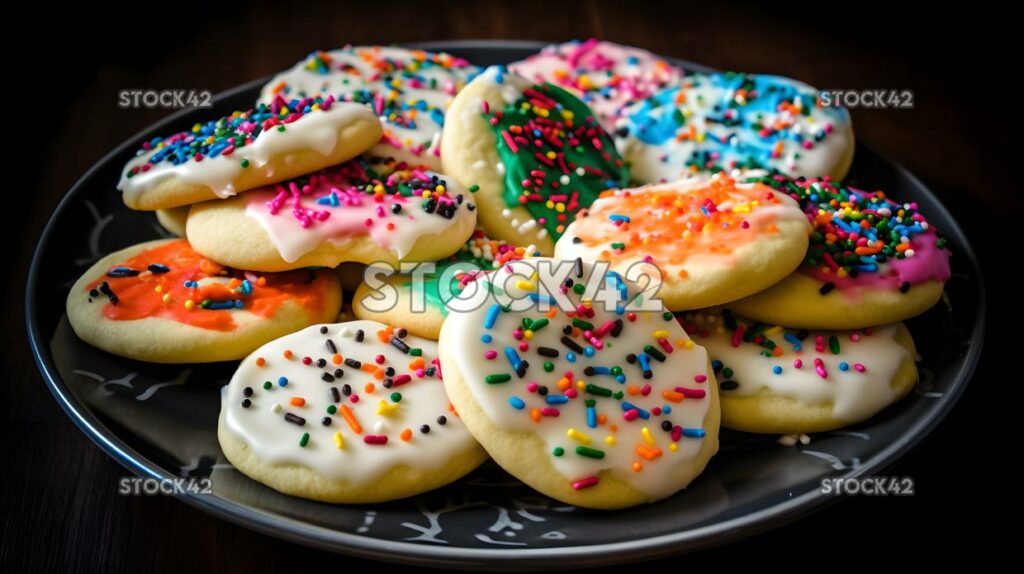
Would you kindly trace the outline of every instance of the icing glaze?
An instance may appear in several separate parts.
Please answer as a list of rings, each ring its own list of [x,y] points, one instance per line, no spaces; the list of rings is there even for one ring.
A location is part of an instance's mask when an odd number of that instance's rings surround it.
[[[193,126],[190,130],[144,142],[136,157],[127,164],[118,186],[129,206],[144,193],[169,178],[178,178],[185,183],[209,187],[217,197],[226,198],[246,189],[236,188],[236,180],[247,170],[263,168],[276,158],[303,150],[312,150],[324,156],[330,155],[338,144],[338,132],[343,126],[352,124],[361,119],[373,121],[373,115],[362,106],[336,102],[333,97],[285,100],[280,97],[270,104],[261,104],[249,110]],[[271,173],[263,183],[276,181]]]
[[[468,311],[453,312],[447,317],[443,338],[460,350],[455,356],[461,376],[487,417],[502,430],[533,432],[546,444],[552,466],[577,490],[596,485],[603,470],[653,499],[662,498],[686,486],[673,477],[693,462],[704,440],[717,440],[717,428],[704,428],[704,421],[714,404],[715,382],[705,350],[691,341],[670,313],[631,310],[640,290],[614,273],[603,274],[587,263],[538,258],[510,262],[484,279],[502,290],[510,304],[499,298]],[[558,291],[547,291],[536,278],[542,266],[561,264],[566,273],[553,275]],[[582,301],[597,284],[605,284],[615,296],[616,304],[609,309],[595,296],[592,304]],[[540,302],[554,296],[565,298],[565,305],[555,305],[545,312]]]
[[[665,277],[687,279],[705,269],[718,269],[735,265],[735,250],[777,234],[780,221],[803,222],[804,216],[797,204],[784,194],[760,183],[738,183],[732,178],[719,174],[708,180],[694,178],[673,183],[606,192],[586,210],[580,213],[556,248],[556,255],[563,258],[581,257],[589,261],[608,261],[612,268],[622,273],[637,262],[654,263]]]
[[[275,76],[261,91],[260,102],[270,103],[279,95],[294,97],[329,95],[338,99],[368,105],[378,117],[384,127],[384,137],[371,153],[417,164],[424,163],[435,169],[440,169],[439,154],[440,133],[444,124],[444,115],[451,98],[480,70],[463,59],[446,54],[381,46],[346,46],[342,49],[314,52],[289,70]]]
[[[313,326],[266,344],[243,361],[221,397],[225,428],[243,440],[264,464],[293,464],[311,468],[326,478],[364,485],[397,465],[405,465],[415,469],[440,469],[454,457],[474,447],[475,441],[449,405],[442,384],[436,358],[436,344],[374,321],[354,321],[332,325]]]
[[[840,421],[855,422],[866,419],[895,401],[896,395],[891,383],[903,362],[913,358],[910,352],[895,340],[898,323],[857,331],[798,331],[752,322],[725,311],[688,313],[679,318],[689,334],[709,352],[723,396],[753,396],[765,390],[810,405],[832,405],[834,418]]]
[[[807,255],[800,271],[821,282],[823,296],[836,288],[854,298],[859,289],[896,289],[905,291],[914,285],[931,281],[946,281],[950,276],[949,253],[946,240],[940,237],[920,212],[916,202],[899,203],[890,199],[880,190],[869,192],[835,183],[828,179],[794,180],[780,176],[768,176],[756,180],[788,194],[800,203],[814,228]]]
[[[549,46],[524,60],[509,65],[510,70],[536,83],[552,82],[580,97],[594,112],[606,129],[611,130],[625,105],[646,98],[679,82],[683,75],[681,70],[648,51],[592,38],[584,41],[575,41]]]
[[[846,109],[820,107],[815,89],[807,85],[784,77],[731,73],[687,76],[680,84],[628,106],[614,129],[617,145],[631,164],[632,175],[638,181],[646,183],[671,181],[697,173],[729,172],[735,169],[765,169],[795,176],[815,177],[837,175],[851,158],[854,143],[850,118]]]
[[[342,244],[355,236],[368,235],[380,246],[390,250],[401,260],[421,237],[442,234],[468,217],[475,217],[475,207],[465,189],[456,182],[422,168],[388,162],[370,162],[363,158],[357,158],[314,174],[247,193],[246,214],[266,230],[284,261],[293,262],[326,241]]]
[[[461,291],[467,283],[476,279],[481,273],[496,269],[509,262],[522,259],[526,257],[539,255],[533,247],[518,247],[505,242],[488,238],[482,229],[477,229],[474,234],[460,249],[457,253],[445,260],[435,263],[434,272],[422,275],[425,302],[438,310],[444,315],[448,315],[447,302]],[[457,271],[451,274],[449,284],[442,289],[441,281],[447,270],[464,263],[469,267],[464,271]],[[412,279],[405,279],[398,284],[410,297],[413,289]]]
[[[304,270],[280,273],[256,273],[238,271],[224,267],[199,255],[184,239],[168,241],[154,248],[145,250],[109,269],[105,275],[87,284],[85,289],[90,295],[89,302],[96,301],[103,305],[103,317],[115,321],[128,321],[152,317],[160,317],[197,327],[219,331],[233,331],[237,326],[237,314],[249,313],[268,318],[287,300],[309,309],[318,311],[324,303],[326,291],[332,285],[327,272]]]
[[[615,150],[613,142],[584,104],[569,92],[551,84],[531,84],[498,67],[491,67],[478,79],[504,86],[505,106],[502,110],[485,108],[481,111],[495,135],[505,183],[503,195],[508,207],[524,206],[534,218],[529,226],[536,224],[557,240],[577,212],[586,207],[605,189],[620,187],[628,182],[628,168]]]

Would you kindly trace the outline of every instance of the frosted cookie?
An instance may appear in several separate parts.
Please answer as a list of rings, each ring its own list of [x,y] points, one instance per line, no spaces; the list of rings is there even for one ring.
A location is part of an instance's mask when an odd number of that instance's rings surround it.
[[[376,163],[359,158],[314,174],[246,193],[232,199],[194,205],[188,218],[187,231],[189,239],[197,251],[223,264],[257,270],[274,271],[313,266],[333,267],[343,262],[384,263],[395,265],[400,261],[434,261],[455,253],[472,233],[476,222],[475,198],[456,182],[438,174],[402,164]]]
[[[798,204],[786,195],[760,183],[738,183],[725,175],[716,175],[709,180],[695,179],[609,192],[580,214],[556,245],[555,255],[563,259],[581,257],[586,261],[607,261],[613,270],[637,282],[642,275],[659,277],[661,285],[656,294],[670,310],[696,309],[732,301],[759,291],[785,278],[799,265],[807,249],[810,227]]]
[[[697,343],[705,347],[712,360],[721,393],[722,425],[732,429],[762,433],[795,434],[827,431],[863,421],[905,396],[917,382],[914,342],[902,323],[854,331],[805,331],[772,326],[737,317],[728,311],[686,313],[680,320]]]
[[[626,105],[649,97],[680,82],[684,72],[663,59],[645,50],[590,38],[585,41],[573,41],[556,45],[550,45],[525,60],[508,65],[511,71],[536,83],[550,83],[560,86],[581,98],[592,110],[607,130],[611,131]]]
[[[72,287],[67,299],[68,318],[73,329],[82,340],[106,351],[133,359],[161,363],[197,363],[239,359],[266,342],[314,323],[335,320],[341,305],[341,292],[333,272],[304,270],[279,274],[260,274],[226,268],[198,255],[184,239],[145,242],[108,255],[92,266]]]
[[[186,222],[189,211],[189,206],[181,206],[173,208],[156,210],[155,214],[159,224],[167,231],[179,237],[185,237],[186,233]]]
[[[770,176],[762,181],[788,193],[803,204],[814,229],[804,261],[795,273],[766,290],[730,304],[731,309],[756,320],[801,328],[856,329],[900,321],[923,313],[939,301],[950,273],[948,243],[929,224],[915,202],[899,203],[889,199],[882,190],[869,192],[824,181],[800,181]]]
[[[439,345],[449,398],[469,429],[498,464],[531,487],[563,502],[589,508],[623,508],[666,498],[688,485],[701,471],[718,446],[719,409],[716,383],[705,350],[692,342],[670,313],[634,309],[640,289],[615,274],[595,272],[590,264],[539,258],[511,262],[483,279],[497,288],[480,304],[458,312],[453,307],[442,328]]]
[[[698,173],[731,172],[736,169],[763,169],[795,176],[844,178],[851,165],[855,148],[851,118],[845,109],[818,105],[817,90],[807,85],[784,77],[750,74],[722,73],[689,76],[679,85],[660,92],[627,108],[615,126],[616,143],[631,165],[632,178],[641,183],[669,182]]]
[[[482,73],[457,95],[449,109],[442,138],[442,156],[445,173],[464,184],[479,187],[476,197],[481,225],[491,237],[517,245],[535,245],[543,255],[551,255],[554,243],[579,210],[586,207],[605,189],[620,187],[628,182],[628,169],[614,148],[612,141],[586,106],[572,94],[552,84],[534,84],[498,66],[493,66]]]
[[[533,247],[522,248],[487,238],[483,231],[478,229],[456,254],[444,260],[424,264],[405,273],[375,274],[371,268],[369,278],[363,280],[355,291],[352,305],[355,316],[404,326],[410,333],[433,340],[438,339],[442,323],[449,312],[446,303],[482,274],[496,269],[509,262],[538,254]]]
[[[265,344],[242,362],[223,394],[218,436],[223,452],[236,469],[257,481],[286,494],[325,502],[344,503],[372,503],[402,498],[443,486],[465,475],[487,458],[484,452],[474,440],[446,398],[436,357],[436,343],[408,335],[405,331],[367,320],[311,327]]]
[[[288,98],[332,95],[340,100],[364,104],[372,109],[384,127],[383,138],[369,153],[415,164],[424,164],[435,170],[440,170],[439,147],[445,112],[451,99],[479,69],[466,61],[448,54],[381,46],[348,46],[337,50],[314,52],[291,69],[275,76],[261,91],[260,102],[271,103],[279,94]]]
[[[272,103],[193,126],[190,130],[146,141],[125,168],[118,186],[127,207],[140,210],[167,209],[211,199],[226,198],[240,192],[305,174],[350,159],[373,145],[382,135],[380,123],[366,106],[336,102],[333,97],[286,100],[280,97]]]

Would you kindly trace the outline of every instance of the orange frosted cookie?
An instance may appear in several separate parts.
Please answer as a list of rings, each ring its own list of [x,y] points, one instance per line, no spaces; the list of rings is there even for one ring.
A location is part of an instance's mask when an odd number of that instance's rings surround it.
[[[335,274],[330,270],[300,270],[284,273],[256,273],[226,268],[197,254],[187,241],[178,239],[145,242],[111,254],[94,264],[73,286],[67,300],[68,318],[75,332],[86,342],[109,352],[135,359],[163,363],[208,362],[242,358],[264,343],[314,323],[333,321],[340,309],[341,294]]]
[[[810,226],[796,201],[760,183],[739,183],[721,174],[708,180],[698,179],[606,192],[571,224],[556,245],[555,256],[564,259],[580,258],[593,262],[604,261],[628,279],[643,281],[644,276],[662,283],[656,292],[667,308],[674,311],[699,308],[726,303],[762,290],[781,280],[798,266],[807,248]],[[653,295],[656,285],[648,284],[647,296]]]

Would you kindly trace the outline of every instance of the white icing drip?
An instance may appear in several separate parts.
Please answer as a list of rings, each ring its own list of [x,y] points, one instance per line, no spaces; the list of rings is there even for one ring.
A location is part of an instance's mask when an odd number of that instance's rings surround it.
[[[715,313],[699,313],[687,316],[687,320],[709,331],[709,337],[696,335],[695,340],[706,347],[712,359],[720,360],[733,371],[733,378],[739,385],[738,389],[722,392],[732,396],[750,396],[767,389],[775,394],[791,398],[808,405],[833,404],[833,416],[840,421],[856,422],[868,418],[892,403],[896,399],[891,383],[902,362],[912,358],[908,350],[894,340],[898,324],[875,327],[871,336],[859,331],[812,331],[801,343],[802,352],[795,352],[793,344],[784,338],[784,331],[766,337],[785,351],[780,357],[763,357],[764,347],[752,342],[741,342],[739,347],[732,347],[732,333],[725,328],[719,315]],[[834,356],[829,349],[830,336],[837,336],[841,353]],[[816,373],[815,358],[821,358],[828,377],[824,379]],[[824,352],[816,351],[815,339],[818,335],[824,337]],[[856,371],[855,364],[862,364],[867,368],[864,373]],[[803,361],[801,369],[793,366],[796,359]],[[849,370],[841,371],[839,364],[846,362]],[[781,374],[774,374],[773,367],[781,367]],[[853,334],[859,335],[859,342],[851,339]]]
[[[627,354],[641,352],[648,343],[662,350],[651,334],[659,329],[668,331],[667,341],[690,340],[675,319],[667,321],[658,312],[638,312],[634,323],[595,302],[595,317],[585,319],[598,327],[610,320],[623,319],[625,327],[618,338],[607,333],[602,340],[605,347],[590,358],[579,352],[575,364],[566,360],[569,349],[562,341],[561,325],[569,323],[561,312],[548,326],[533,333],[528,350],[521,350],[511,331],[525,318],[538,319],[544,316],[534,306],[524,312],[499,313],[492,329],[483,328],[493,300],[468,312],[451,311],[447,319],[457,327],[446,326],[446,332],[455,334],[450,343],[460,350],[453,358],[475,399],[493,423],[504,430],[533,432],[544,441],[551,464],[569,481],[584,479],[605,470],[654,499],[668,496],[686,485],[679,476],[689,470],[704,441],[717,440],[717,429],[707,428],[705,438],[680,437],[677,451],[670,450],[671,436],[659,426],[664,419],[685,428],[702,428],[716,388],[714,376],[707,370],[707,354],[701,346],[675,347],[664,364],[650,358],[654,378],[645,380],[638,365],[627,363]],[[526,384],[532,380],[548,387],[550,397],[563,395],[556,383],[568,371],[575,373],[575,379],[625,393],[631,385],[652,387],[647,396],[626,394],[622,399],[650,412],[652,408],[670,405],[671,414],[626,422],[620,401],[578,390],[578,397],[563,405],[549,405],[545,396],[529,392]],[[547,257],[513,262],[495,271],[489,280],[510,294],[513,300],[526,297],[517,280],[531,278],[540,262],[555,262]],[[530,366],[523,380],[512,374],[512,381],[496,384],[484,382],[487,375],[514,372],[504,352],[511,345]],[[662,455],[650,462],[636,453],[637,445],[650,447],[640,432],[646,426]],[[619,384],[612,375],[584,375],[586,366],[621,366],[627,380]],[[672,403],[661,395],[678,387],[706,391],[704,398],[688,398]],[[597,399],[596,412],[607,415],[607,423],[596,428],[588,427],[586,399]],[[559,417],[542,417],[539,423],[531,421],[531,409],[559,406]],[[604,459],[588,458],[575,453],[576,446],[586,446],[604,451]],[[589,443],[582,443],[566,435],[570,427],[589,437]],[[539,355],[538,346],[559,350],[558,358]],[[510,405],[510,398],[517,397],[526,403],[522,411]],[[590,264],[584,264],[585,278],[577,280],[586,284],[593,270]],[[485,358],[485,351],[493,349],[499,354],[492,361]],[[561,458],[550,454],[556,446],[566,450]],[[630,300],[639,292],[635,285],[628,284]],[[542,366],[547,361],[553,362],[554,370],[548,374]],[[640,473],[630,469],[635,461],[644,465]],[[494,337],[490,345],[480,340],[484,333]],[[707,377],[705,383],[694,380],[698,374]],[[606,443],[607,436],[615,436],[615,444]],[[618,432],[611,432],[610,424],[618,425]]]
[[[325,185],[300,198],[301,208],[318,211],[326,210],[331,214],[326,220],[313,222],[309,227],[304,227],[291,213],[294,208],[289,200],[275,215],[265,205],[277,195],[275,190],[258,190],[247,194],[246,215],[255,220],[268,234],[283,259],[290,264],[328,240],[342,246],[354,236],[368,235],[380,246],[391,251],[399,259],[404,258],[421,237],[442,235],[454,227],[472,227],[464,221],[476,217],[476,212],[467,210],[466,206],[472,199],[472,195],[452,179],[437,174],[445,183],[448,194],[454,197],[461,193],[466,199],[451,219],[419,209],[422,198],[414,197],[397,199],[387,194],[384,203],[376,203],[372,195],[361,195],[361,205],[342,204],[337,207],[317,204],[316,198],[330,192],[331,185]],[[402,211],[395,215],[391,210],[391,204],[397,202],[402,205]],[[383,207],[383,218],[377,211]],[[388,229],[388,224],[394,224],[394,229]],[[366,220],[371,220],[372,224],[367,227]],[[425,172],[429,176],[434,172]]]
[[[244,360],[229,384],[223,398],[224,419],[227,429],[245,441],[260,460],[267,464],[295,464],[310,468],[329,479],[364,485],[397,465],[407,465],[415,469],[441,469],[454,457],[472,448],[474,441],[460,420],[450,412],[441,381],[436,376],[420,378],[407,366],[415,357],[403,353],[391,345],[379,342],[376,334],[386,326],[372,321],[354,321],[330,326],[327,334],[320,334],[320,326],[313,326],[265,345]],[[386,390],[372,375],[342,364],[345,375],[331,384],[321,380],[321,373],[336,370],[325,342],[329,337],[344,358],[372,364],[377,355],[385,355],[385,366],[394,367],[397,375],[412,374],[411,382]],[[363,429],[362,433],[354,433],[341,414],[328,414],[327,405],[348,405]],[[421,348],[428,367],[436,355],[436,343],[409,335],[404,340],[409,346]],[[341,394],[342,402],[334,403],[330,391],[332,387],[340,389],[348,383],[360,400],[355,402]],[[385,433],[389,436],[385,445],[366,444],[362,438],[368,433]],[[380,400],[399,407],[390,414],[378,414]],[[305,418],[305,424],[301,426],[285,421],[285,412]],[[242,408],[245,386],[253,389],[250,408]],[[405,427],[412,430],[412,439],[406,443],[398,436]],[[304,397],[306,405],[298,407],[291,404],[292,397]],[[365,334],[364,343],[355,342],[354,335],[361,328]],[[323,357],[328,361],[325,369],[316,367],[315,359]],[[344,447],[339,449],[335,441],[335,432],[341,432]],[[375,383],[376,391],[369,395],[364,389],[365,383]],[[304,432],[311,436],[305,447],[298,445]],[[389,397],[394,392],[401,392],[401,400],[395,404]],[[288,384],[282,388],[277,381],[280,376],[287,376]],[[308,366],[302,363],[303,356],[310,356],[315,363]],[[256,366],[257,356],[267,360],[264,367]],[[283,358],[285,349],[295,353],[291,360]],[[272,390],[264,390],[263,382],[273,382]],[[321,418],[331,417],[331,425],[322,425]],[[448,418],[444,426],[437,422],[439,415]],[[429,433],[423,434],[419,427],[429,424]]]
[[[144,165],[158,150],[152,150],[131,160],[123,172],[118,188],[124,194],[126,203],[134,203],[140,196],[168,178],[178,178],[184,183],[209,187],[218,197],[225,198],[235,195],[238,191],[234,182],[248,169],[261,168],[271,162],[293,153],[311,149],[325,156],[331,154],[338,143],[338,132],[342,127],[358,121],[373,121],[373,116],[365,107],[354,104],[335,102],[328,111],[315,110],[293,122],[285,125],[285,131],[278,131],[276,126],[261,132],[253,143],[236,149],[230,156],[205,157],[202,161],[189,160],[177,166],[165,161],[153,166],[147,171],[128,177],[132,168]],[[248,160],[249,168],[242,167],[243,160]]]
[[[383,60],[396,63],[406,69],[420,64],[414,60],[414,51],[396,47],[356,46],[325,52],[332,61],[327,70],[322,72],[307,68],[308,58],[274,77],[261,91],[260,101],[269,104],[280,90],[284,98],[323,95],[332,95],[344,101],[368,92],[373,96],[397,98],[414,113],[411,124],[389,114],[387,109],[370,102],[367,106],[379,113],[379,118],[385,129],[385,138],[368,153],[416,164],[425,164],[434,169],[440,169],[440,161],[436,153],[442,126],[431,113],[434,108],[444,113],[454,95],[478,70],[474,65],[459,65],[446,68],[440,65],[418,67],[413,73],[417,79],[404,78],[401,71],[385,72],[373,65]],[[407,110],[402,112],[402,116],[413,115]],[[426,110],[417,109],[425,105]],[[451,56],[441,54],[445,59]]]

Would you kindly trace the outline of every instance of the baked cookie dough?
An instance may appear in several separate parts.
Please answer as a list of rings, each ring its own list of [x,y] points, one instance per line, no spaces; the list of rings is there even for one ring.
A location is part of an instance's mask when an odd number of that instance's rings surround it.
[[[719,412],[717,386],[705,350],[688,337],[671,313],[633,310],[639,289],[613,272],[595,272],[591,264],[539,258],[511,262],[481,280],[496,286],[484,300],[467,299],[480,304],[456,311],[452,302],[439,339],[447,394],[466,425],[498,464],[534,489],[566,503],[589,508],[624,508],[668,497],[687,486],[701,472],[718,447]],[[614,300],[597,293],[607,290]]]
[[[181,206],[173,208],[156,210],[155,213],[158,222],[165,230],[178,237],[186,237],[186,222],[190,206]]]
[[[798,204],[786,195],[760,183],[740,183],[719,173],[708,180],[694,178],[677,182],[608,192],[579,214],[556,245],[555,256],[564,259],[580,257],[587,261],[603,261],[628,279],[651,285],[647,295],[657,297],[672,311],[701,308],[736,300],[766,288],[786,277],[799,265],[807,249],[810,227]]]
[[[768,170],[794,176],[844,178],[852,163],[855,145],[850,114],[843,108],[819,105],[817,90],[801,82],[777,76],[729,73],[687,75],[679,84],[633,104],[624,110],[614,129],[617,146],[630,163],[632,178],[641,183],[670,182],[693,174],[748,169]]]
[[[789,194],[802,203],[815,229],[804,261],[796,272],[766,290],[729,304],[730,309],[748,317],[768,323],[810,329],[856,329],[897,322],[925,312],[939,301],[950,272],[947,244],[919,211],[916,202],[901,203],[889,199],[883,191],[864,191],[825,180],[793,180],[776,176],[763,178],[763,182]]]
[[[355,291],[352,307],[356,317],[403,325],[412,334],[434,340],[438,339],[443,321],[448,314],[447,301],[459,293],[482,274],[496,269],[509,262],[538,254],[533,247],[517,247],[504,242],[489,239],[479,228],[457,253],[445,260],[424,264],[405,273],[388,273],[392,268],[383,268],[379,275],[373,275],[363,280]]]
[[[499,66],[492,66],[479,75],[456,96],[448,111],[441,144],[444,172],[463,184],[477,186],[476,198],[481,225],[490,237],[518,245],[535,245],[542,255],[552,255],[555,242],[579,210],[585,208],[605,189],[621,187],[628,182],[628,168],[616,151],[611,139],[585,104],[568,92],[552,84],[535,84]]]
[[[199,255],[182,239],[148,241],[113,253],[99,260],[73,285],[67,299],[68,318],[73,329],[82,340],[105,351],[133,359],[159,363],[198,363],[239,359],[266,342],[314,323],[333,321],[341,307],[341,294],[336,277],[330,270],[319,271],[303,270],[279,274],[263,274],[226,268]]]
[[[914,344],[909,332],[902,323],[851,331],[809,331],[772,326],[735,316],[727,311],[701,311],[682,315],[679,319],[694,340],[705,347],[712,361],[721,391],[722,425],[728,428],[756,433],[797,434],[827,431],[863,421],[904,397],[918,381]]]
[[[454,180],[417,167],[357,158],[351,161],[290,181],[248,192],[231,199],[194,205],[188,218],[187,235],[197,251],[223,264],[250,269],[275,271],[314,266],[334,267],[343,262],[396,264],[400,261],[435,261],[455,253],[472,233],[476,222],[475,198]]]
[[[290,69],[274,77],[261,91],[260,102],[270,104],[278,98],[333,96],[342,101],[359,103],[370,107],[383,126],[383,137],[368,153],[419,165],[424,164],[436,171],[440,170],[440,138],[445,112],[452,97],[480,70],[465,60],[445,53],[434,53],[391,46],[349,46],[335,50],[314,52]]]
[[[139,210],[167,209],[213,199],[230,197],[240,192],[306,174],[352,158],[375,144],[383,134],[380,123],[370,109],[357,104],[338,102],[329,96],[325,98],[279,99],[269,105],[261,104],[252,109],[195,125],[189,130],[144,142],[134,158],[125,167],[118,187],[127,206]]]
[[[626,105],[649,97],[681,81],[683,71],[646,50],[591,38],[584,41],[577,40],[545,47],[538,53],[508,66],[511,71],[535,83],[552,83],[570,91],[588,105],[608,131],[612,130]]]
[[[402,498],[440,487],[465,475],[486,459],[486,454],[474,440],[446,398],[436,355],[436,343],[408,335],[404,330],[369,321],[354,321],[346,323],[313,326],[263,345],[242,362],[223,394],[218,436],[224,454],[236,469],[257,481],[286,494],[325,502],[340,503],[372,503]]]

